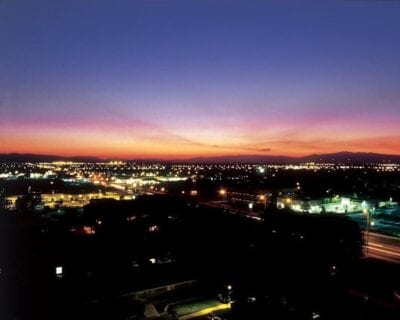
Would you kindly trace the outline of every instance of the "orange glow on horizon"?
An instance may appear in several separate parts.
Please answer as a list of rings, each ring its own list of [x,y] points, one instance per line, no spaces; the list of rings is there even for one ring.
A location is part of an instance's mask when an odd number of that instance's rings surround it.
[[[260,124],[252,129],[245,128],[236,131],[228,127],[204,128],[194,127],[190,130],[182,128],[169,132],[161,130],[143,128],[139,129],[119,128],[103,130],[94,126],[87,128],[69,128],[16,126],[3,128],[3,133],[0,138],[0,153],[25,153],[44,154],[64,156],[92,156],[101,158],[140,159],[148,158],[169,160],[173,159],[182,160],[195,157],[231,156],[242,155],[266,155],[298,157],[318,153],[331,153],[343,151],[364,152],[373,152],[387,154],[400,154],[400,134],[396,134],[395,130],[386,130],[386,134],[381,136],[372,136],[373,131],[368,131],[362,126],[357,128],[317,127],[306,129],[297,129],[288,134],[285,130],[273,127],[265,129]]]

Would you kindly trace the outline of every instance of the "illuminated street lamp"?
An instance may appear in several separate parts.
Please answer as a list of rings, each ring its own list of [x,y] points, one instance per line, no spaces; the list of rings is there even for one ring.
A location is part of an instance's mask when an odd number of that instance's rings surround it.
[[[63,266],[57,266],[55,269],[55,273],[58,278],[64,277],[63,276]]]
[[[375,225],[375,221],[372,220],[370,223],[370,227],[371,225],[372,227]]]
[[[218,191],[218,192],[221,197],[223,200],[227,200],[227,190],[222,188]]]
[[[265,210],[267,206],[267,199],[266,195],[263,195],[263,194],[259,196],[259,200],[263,202],[264,208]]]
[[[227,303],[230,303],[231,302],[231,298],[233,286],[230,283],[229,286],[228,284],[226,288],[227,290]]]

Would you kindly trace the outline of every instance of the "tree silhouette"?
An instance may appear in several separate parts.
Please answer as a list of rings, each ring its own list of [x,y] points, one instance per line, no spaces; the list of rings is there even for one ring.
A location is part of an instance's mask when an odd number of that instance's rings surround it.
[[[4,189],[3,188],[0,192],[0,212],[4,212],[8,210],[8,206],[10,205],[10,201],[7,199],[6,194]]]
[[[32,192],[31,188],[29,187],[27,191],[23,195],[18,197],[15,204],[17,212],[18,211],[33,211],[37,205],[39,205],[42,201],[41,194],[36,192]]]

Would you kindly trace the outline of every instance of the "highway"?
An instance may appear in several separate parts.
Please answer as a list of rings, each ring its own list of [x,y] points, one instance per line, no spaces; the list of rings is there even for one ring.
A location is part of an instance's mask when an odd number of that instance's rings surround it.
[[[365,257],[382,260],[394,263],[400,263],[400,238],[393,237],[373,232],[369,232],[368,236],[364,233],[366,245],[364,247]],[[254,210],[234,208],[226,201],[215,201],[199,202],[199,204],[211,207],[223,209],[232,214],[239,214],[255,220],[261,221],[260,214],[261,212]],[[140,188],[139,193],[165,194],[166,193],[148,188]],[[113,185],[107,185],[110,187],[116,187]]]
[[[366,240],[365,253],[366,257],[371,258],[382,260],[395,263],[400,263],[400,239],[393,237],[389,236],[370,232]]]
[[[214,201],[210,202],[202,202],[199,204],[204,205],[209,207],[223,209],[232,214],[237,214],[242,215],[255,220],[261,221],[260,214],[261,216],[262,212],[254,210],[255,211],[248,209],[243,209],[235,208],[230,205],[225,201]]]
[[[398,238],[381,234],[372,232],[369,232],[368,237],[366,232],[364,233],[366,245],[364,247],[364,253],[366,258],[370,258],[382,260],[389,262],[396,263],[400,264],[400,238]],[[259,217],[259,212],[249,211],[251,210],[235,209],[224,201],[216,201],[214,202],[202,203],[210,207],[220,208],[224,209],[233,214],[240,214],[258,220],[262,220]]]

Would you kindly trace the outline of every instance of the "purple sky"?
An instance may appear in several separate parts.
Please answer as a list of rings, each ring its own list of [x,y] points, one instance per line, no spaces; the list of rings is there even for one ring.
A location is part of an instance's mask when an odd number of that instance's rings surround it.
[[[0,152],[20,152],[129,157],[185,157],[201,155],[248,154],[276,154],[299,155],[316,152],[365,151],[400,154],[400,1],[274,1],[208,1],[34,0],[2,0],[0,6]]]

